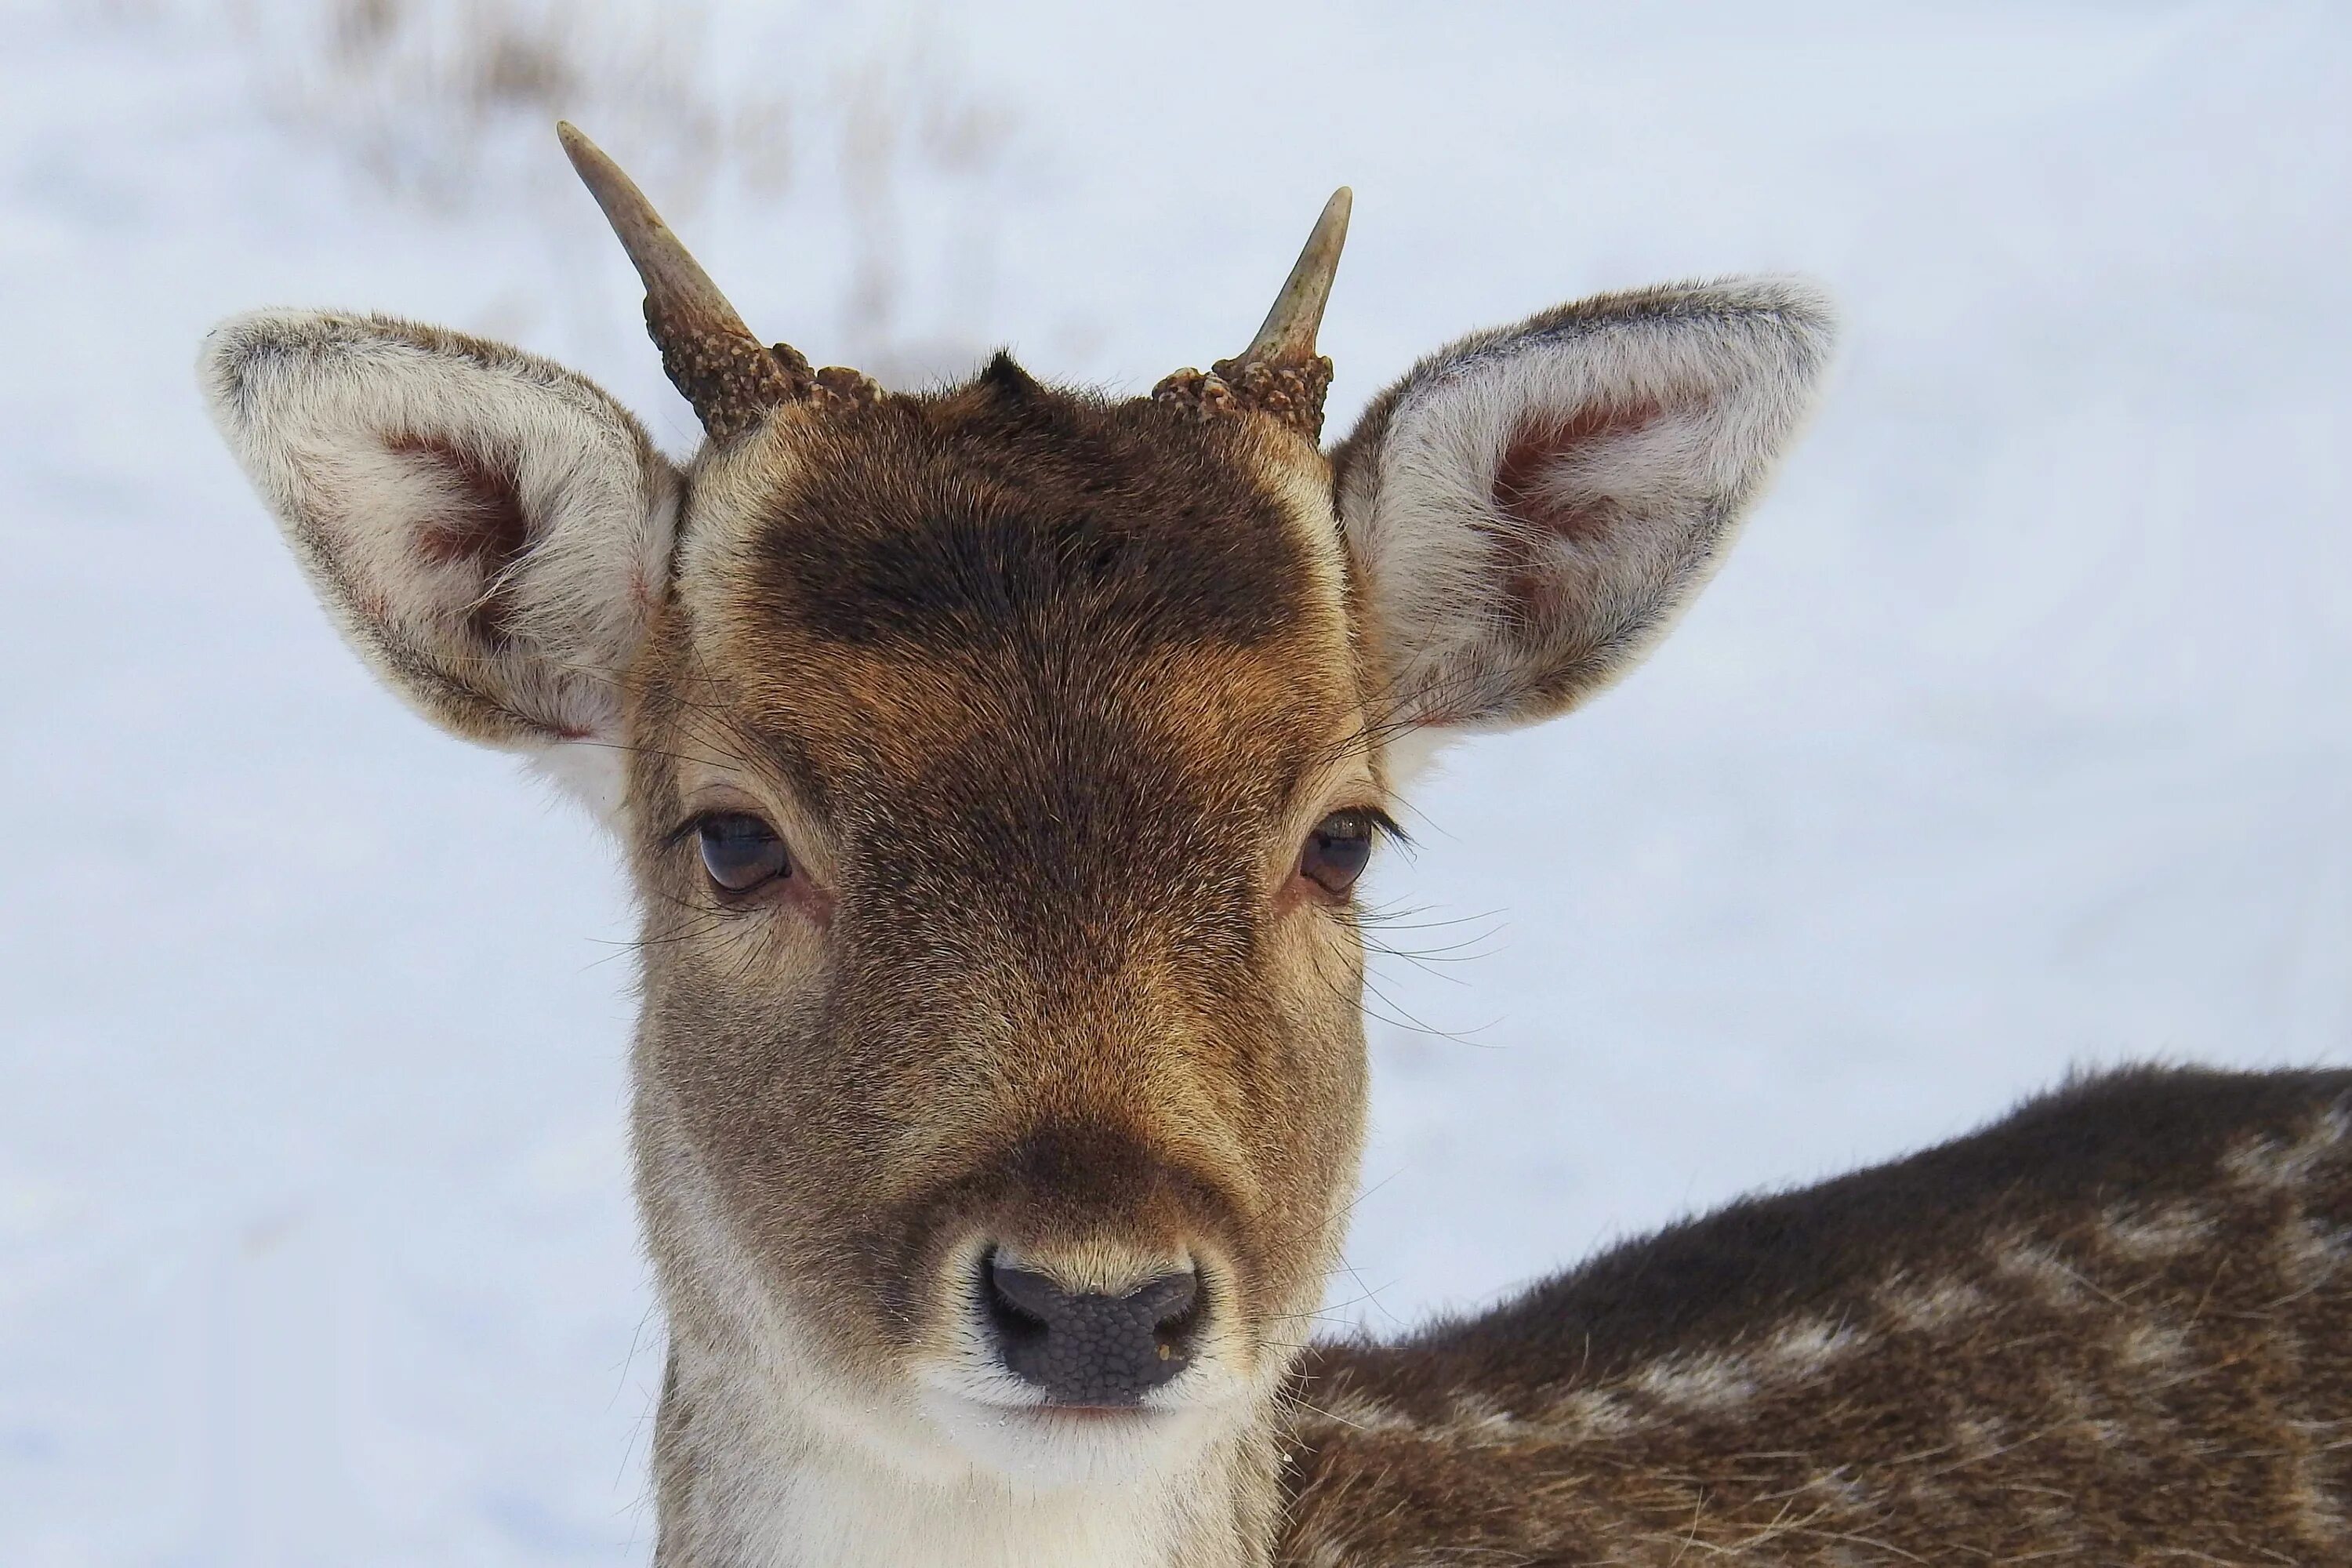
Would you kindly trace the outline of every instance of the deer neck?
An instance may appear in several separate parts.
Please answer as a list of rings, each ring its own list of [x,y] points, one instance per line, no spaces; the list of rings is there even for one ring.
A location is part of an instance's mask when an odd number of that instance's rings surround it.
[[[656,1459],[660,1520],[656,1568],[1261,1568],[1268,1563],[1276,1492],[1277,1452],[1265,1429],[1244,1429],[1167,1468],[1046,1488],[975,1468],[936,1474],[891,1462],[781,1396],[769,1379],[688,1342],[674,1342],[656,1428]]]

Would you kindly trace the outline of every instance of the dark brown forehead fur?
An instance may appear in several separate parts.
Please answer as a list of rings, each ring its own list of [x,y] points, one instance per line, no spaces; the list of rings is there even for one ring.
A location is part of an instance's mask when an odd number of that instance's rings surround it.
[[[1309,575],[1295,525],[1248,461],[1239,420],[1210,423],[1147,399],[1114,403],[1043,386],[1001,353],[973,383],[941,396],[887,398],[836,418],[815,462],[773,500],[756,550],[756,590],[765,609],[822,641],[907,652],[1000,647],[1012,638],[1093,635],[1130,649],[1207,641],[1251,646],[1295,628]]]
[[[1173,866],[1230,839],[1234,867],[1300,774],[1330,754],[1354,712],[1354,682],[1331,553],[1317,561],[1317,525],[1277,490],[1256,432],[1240,420],[1210,422],[1151,401],[1114,402],[1041,385],[1001,354],[974,382],[939,395],[890,397],[812,423],[751,517],[728,523],[740,542],[693,637],[702,668],[726,671],[727,703],[854,840],[861,819],[896,833],[921,826],[932,872],[1025,867],[1006,887],[1050,882],[1066,901],[1092,870],[1113,881],[1158,851]]]

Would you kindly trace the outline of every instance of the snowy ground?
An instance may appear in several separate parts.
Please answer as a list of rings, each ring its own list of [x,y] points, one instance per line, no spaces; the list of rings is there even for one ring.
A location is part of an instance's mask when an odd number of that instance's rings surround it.
[[[1043,372],[1134,387],[1242,342],[1324,193],[1352,182],[1359,220],[1324,339],[1339,359],[1334,421],[1452,334],[1593,289],[1728,269],[1799,268],[1828,279],[1848,308],[1851,344],[1826,414],[1719,584],[1650,668],[1576,718],[1462,753],[1420,802],[1423,849],[1379,874],[1385,897],[1454,924],[1391,933],[1401,946],[1474,942],[1465,962],[1385,965],[1376,1137],[1339,1302],[1379,1327],[1488,1296],[1612,1236],[1758,1185],[1805,1179],[1959,1131],[2075,1062],[2150,1055],[2240,1063],[2352,1059],[2352,22],[2333,5],[1777,8],[1194,5],[1129,21],[1079,0],[827,23],[745,0],[719,11],[714,61],[836,106],[878,89],[851,68],[920,47],[919,100],[950,79],[1012,114],[994,157],[916,167],[881,214],[847,199],[814,151],[781,190],[721,180],[683,226],[752,321],[828,361],[887,338],[929,363],[1002,340]],[[0,1562],[12,1566],[629,1563],[647,1552],[640,1472],[658,1352],[622,1172],[626,917],[612,858],[589,826],[382,698],[336,645],[199,414],[187,365],[208,321],[257,303],[356,303],[510,336],[604,378],[682,446],[689,425],[637,333],[628,275],[542,132],[494,126],[436,154],[481,176],[470,197],[391,191],[350,156],[365,103],[292,100],[295,7],[246,0],[244,34],[190,5],[9,3],[0,19]],[[849,299],[849,257],[879,233],[906,265],[892,310]]]

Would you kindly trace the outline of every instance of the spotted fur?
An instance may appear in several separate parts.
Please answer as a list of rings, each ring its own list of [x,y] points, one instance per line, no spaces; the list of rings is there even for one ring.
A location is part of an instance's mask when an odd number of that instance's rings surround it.
[[[1791,1194],[1759,1198],[1616,1249],[1483,1317],[1437,1325],[1400,1346],[1326,1345],[1301,1370],[1293,1495],[1280,1559],[1304,1567],[1447,1563],[1649,1565],[1719,1562],[1773,1568],[2012,1563],[2299,1564],[2352,1562],[2352,1074],[2236,1075],[2140,1069],[2076,1083],[1974,1136],[1894,1164]]]

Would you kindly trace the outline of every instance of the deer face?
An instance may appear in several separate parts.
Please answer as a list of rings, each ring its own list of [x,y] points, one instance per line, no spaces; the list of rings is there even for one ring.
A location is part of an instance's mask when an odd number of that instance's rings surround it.
[[[631,693],[631,826],[647,915],[643,1079],[761,1283],[835,1363],[871,1388],[899,1386],[986,1440],[1017,1414],[1060,1406],[1173,1411],[1236,1401],[1279,1375],[1319,1294],[1359,1139],[1364,1097],[1350,882],[1385,801],[1344,599],[1345,577],[1319,457],[1305,442],[1148,401],[1113,406],[1046,390],[1003,362],[962,391],[773,421],[698,468],[671,596]]]
[[[648,281],[648,321],[713,438],[680,472],[593,386],[514,350],[383,318],[265,312],[215,331],[204,366],[216,416],[354,645],[409,700],[453,731],[530,752],[597,800],[629,844],[646,936],[636,1114],[642,1194],[674,1334],[853,1440],[936,1476],[979,1463],[1051,1482],[1242,1431],[1269,1409],[1318,1300],[1350,1194],[1365,1104],[1354,880],[1380,834],[1404,747],[1559,712],[1630,665],[1704,580],[1802,411],[1827,342],[1819,302],[1782,283],[1696,287],[1595,300],[1459,343],[1414,370],[1328,456],[1316,446],[1328,368],[1312,342],[1346,210],[1335,200],[1258,340],[1241,356],[1123,404],[1042,386],[1003,357],[961,389],[906,397],[757,344],[623,178],[575,137],[572,151]]]

